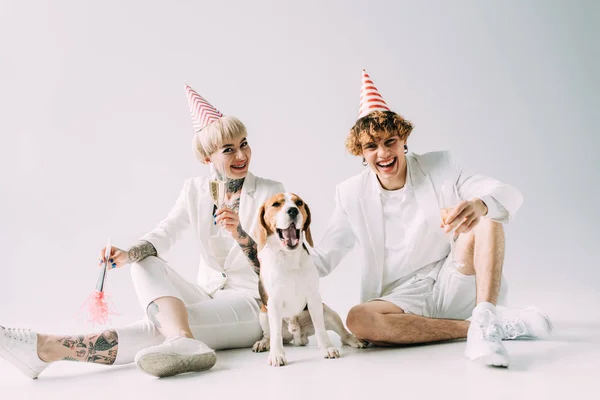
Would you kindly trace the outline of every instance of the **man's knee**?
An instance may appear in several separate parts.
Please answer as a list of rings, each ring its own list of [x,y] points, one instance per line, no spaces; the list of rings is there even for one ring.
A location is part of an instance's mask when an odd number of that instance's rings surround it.
[[[364,305],[356,305],[349,310],[346,321],[346,324],[348,328],[355,336],[359,337],[358,333],[362,330],[362,326],[364,326],[364,321],[366,317],[366,313]]]
[[[364,340],[375,340],[375,325],[377,313],[371,310],[363,304],[360,304],[350,309],[346,320],[346,324],[349,330],[358,338]]]

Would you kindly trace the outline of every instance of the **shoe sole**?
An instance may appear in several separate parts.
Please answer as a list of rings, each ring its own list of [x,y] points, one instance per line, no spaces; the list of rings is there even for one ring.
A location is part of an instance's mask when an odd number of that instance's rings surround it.
[[[527,309],[535,311],[542,315],[545,319],[547,323],[549,328],[548,334],[547,336],[536,338],[543,340],[548,338],[551,336],[553,329],[553,325],[550,319],[547,314],[542,311],[537,307],[533,306],[525,308]]]
[[[501,355],[497,354],[491,354],[487,355],[484,355],[470,359],[479,364],[496,367],[508,368],[509,364],[509,360],[505,357]]]
[[[27,376],[32,379],[37,379],[41,371],[39,372],[34,371],[18,358],[11,353],[7,350],[2,350],[4,351],[0,351],[0,356],[9,362]]]
[[[207,370],[213,367],[216,363],[217,358],[214,352],[201,353],[203,354],[185,355],[171,353],[149,354],[142,356],[136,363],[141,370],[151,375],[158,377],[167,377],[190,372],[199,372]]]

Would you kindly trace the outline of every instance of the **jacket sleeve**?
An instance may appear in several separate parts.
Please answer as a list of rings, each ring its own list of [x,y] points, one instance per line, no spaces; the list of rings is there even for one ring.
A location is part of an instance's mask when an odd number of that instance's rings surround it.
[[[284,193],[285,191],[285,189],[283,183],[279,182],[276,182],[271,191],[269,197],[271,197],[279,193]]]
[[[312,258],[316,266],[320,277],[324,277],[331,273],[354,246],[356,242],[356,239],[349,221],[348,216],[340,200],[339,187],[337,187],[336,194],[335,209],[328,226],[323,237],[317,245],[309,250]]]
[[[486,204],[488,211],[485,217],[501,223],[507,223],[513,220],[523,202],[523,197],[521,192],[514,187],[490,177],[475,174],[471,174],[462,169],[463,168],[450,157],[450,160],[458,175],[456,182],[457,191],[461,199],[468,200],[475,197],[479,198]]]
[[[172,246],[181,236],[190,225],[190,219],[188,209],[188,194],[191,183],[191,179],[186,180],[177,200],[168,215],[158,225],[158,226],[143,236],[140,240],[144,240],[150,242],[155,248],[159,257],[167,252]]]

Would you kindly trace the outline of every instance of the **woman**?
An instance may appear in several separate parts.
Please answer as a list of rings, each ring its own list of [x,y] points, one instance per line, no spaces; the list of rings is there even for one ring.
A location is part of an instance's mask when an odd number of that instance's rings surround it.
[[[135,361],[139,368],[152,375],[162,377],[187,372],[210,369],[216,362],[215,349],[250,347],[263,336],[259,321],[256,245],[247,232],[251,232],[258,208],[269,197],[285,190],[281,183],[257,177],[250,173],[251,150],[246,137],[246,128],[237,118],[223,115],[188,86],[186,87],[195,132],[193,147],[200,161],[216,167],[226,174],[225,206],[216,210],[209,191],[209,178],[199,177],[186,180],[178,199],[170,213],[157,227],[126,251],[113,246],[109,261],[112,268],[130,266],[135,290],[147,317],[131,325],[94,334],[63,336],[37,334],[30,330],[0,328],[0,354],[27,375],[35,379],[50,363],[62,360],[80,361],[104,364],[125,364]],[[197,282],[189,282],[179,275],[162,257],[183,233],[191,227],[199,239],[200,261]],[[105,263],[103,248],[99,263]],[[219,227],[230,234],[219,234]]]

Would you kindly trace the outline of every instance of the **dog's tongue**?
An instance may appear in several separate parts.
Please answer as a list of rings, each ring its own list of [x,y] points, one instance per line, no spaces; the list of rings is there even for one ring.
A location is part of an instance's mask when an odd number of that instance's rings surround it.
[[[298,243],[298,237],[296,233],[296,227],[294,223],[293,223],[286,229],[282,229],[282,235],[286,246],[293,247]]]

